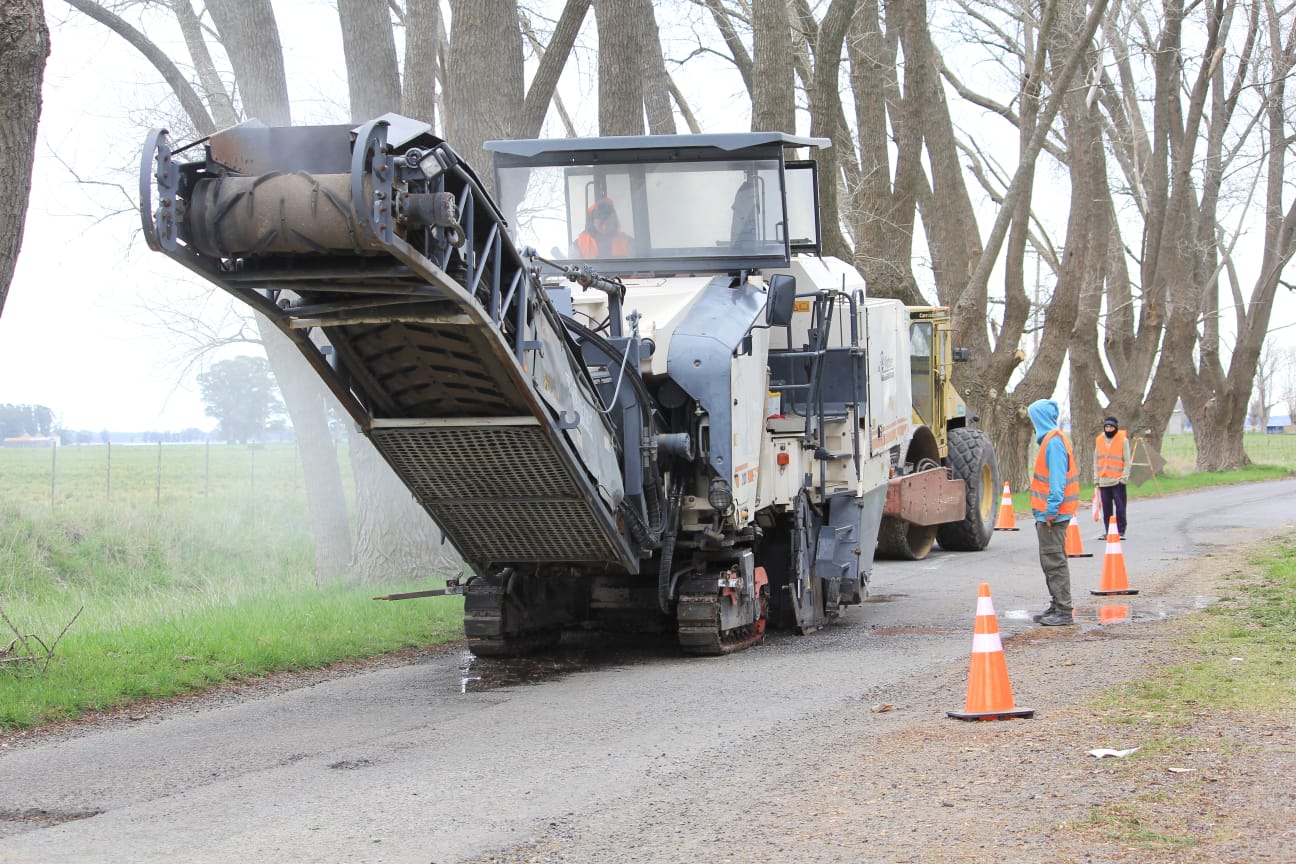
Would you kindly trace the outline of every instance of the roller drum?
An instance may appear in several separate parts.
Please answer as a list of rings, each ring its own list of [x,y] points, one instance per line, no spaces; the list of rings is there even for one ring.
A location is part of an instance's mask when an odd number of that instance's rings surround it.
[[[205,256],[236,257],[267,253],[363,254],[378,251],[383,247],[356,217],[351,204],[351,175],[296,172],[267,174],[255,177],[227,176],[199,180],[190,196],[185,221],[188,242]]]

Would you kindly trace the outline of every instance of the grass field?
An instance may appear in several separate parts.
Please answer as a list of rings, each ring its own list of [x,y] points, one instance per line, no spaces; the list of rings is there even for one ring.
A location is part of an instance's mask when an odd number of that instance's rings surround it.
[[[0,448],[0,610],[9,623],[0,619],[0,729],[26,727],[140,699],[167,696],[276,670],[309,667],[462,638],[462,600],[452,597],[389,603],[373,602],[372,595],[443,585],[436,575],[412,585],[316,587],[305,489],[293,445],[259,447],[200,445],[59,447],[56,451]],[[1190,473],[1195,458],[1190,439],[1167,439],[1168,474],[1130,492],[1137,497],[1215,484],[1275,478],[1296,470],[1296,437],[1256,436],[1247,443],[1254,461],[1274,463],[1216,475]],[[34,634],[49,644],[77,615],[43,674],[37,674],[15,637]],[[1017,492],[1014,507],[1028,510],[1026,493]]]
[[[173,695],[224,680],[244,678],[284,668],[307,668],[461,637],[461,600],[452,597],[384,604],[372,600],[373,594],[430,587],[437,579],[406,585],[316,587],[305,494],[293,446],[251,449],[224,445],[167,445],[163,447],[67,447],[57,451],[0,449],[0,609],[10,623],[0,622],[0,659],[10,674],[0,673],[0,728],[26,727],[141,698]],[[36,675],[19,642],[4,650],[16,636],[34,634],[49,644],[78,612],[44,674]]]

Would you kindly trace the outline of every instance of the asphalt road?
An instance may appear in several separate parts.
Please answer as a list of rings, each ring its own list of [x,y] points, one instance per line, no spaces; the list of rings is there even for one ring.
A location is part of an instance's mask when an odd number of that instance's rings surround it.
[[[1028,616],[1046,603],[1032,526],[1023,518],[1020,532],[998,532],[985,554],[934,553],[927,561],[876,565],[869,603],[846,611],[843,624],[805,638],[776,633],[755,649],[728,658],[683,658],[667,643],[583,636],[539,663],[483,662],[456,650],[404,667],[383,669],[233,704],[167,712],[55,742],[0,750],[0,862],[242,862],[246,861],[403,862],[450,864],[533,836],[560,821],[598,812],[603,803],[693,778],[704,788],[725,784],[725,766],[759,757],[764,739],[831,715],[849,701],[968,655],[978,582],[990,582],[1002,632],[1008,635],[1034,626]],[[1144,574],[1172,574],[1177,561],[1238,540],[1244,531],[1290,524],[1296,517],[1296,479],[1133,502],[1123,552],[1134,589]],[[1086,515],[1084,544],[1095,557],[1071,562],[1081,626],[1095,626],[1103,546]],[[1135,620],[1180,614],[1201,601],[1162,590],[1127,599]]]

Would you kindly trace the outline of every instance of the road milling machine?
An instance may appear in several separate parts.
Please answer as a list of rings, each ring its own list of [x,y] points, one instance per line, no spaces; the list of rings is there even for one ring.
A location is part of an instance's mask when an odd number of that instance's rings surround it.
[[[493,142],[497,195],[424,123],[388,114],[365,125],[269,128],[252,121],[178,149],[163,129],[150,133],[141,163],[141,213],[147,242],[265,315],[282,329],[471,567],[463,585],[465,635],[478,655],[510,655],[553,644],[565,628],[674,629],[685,653],[723,654],[753,645],[769,625],[813,632],[865,598],[881,524],[921,525],[949,549],[983,549],[991,535],[990,510],[976,509],[994,472],[992,452],[964,415],[940,419],[939,438],[914,412],[917,401],[948,406],[940,334],[896,301],[868,298],[860,275],[838,259],[820,256],[815,163],[791,155],[828,142],[776,133]],[[925,363],[937,373],[915,388],[911,370]],[[975,458],[958,460],[960,438],[976,439]]]

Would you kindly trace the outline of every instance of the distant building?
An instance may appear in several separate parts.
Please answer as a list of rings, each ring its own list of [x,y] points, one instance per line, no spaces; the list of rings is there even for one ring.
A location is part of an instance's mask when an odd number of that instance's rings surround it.
[[[48,448],[56,445],[58,439],[50,436],[32,436],[28,434],[24,434],[16,437],[8,437],[4,438],[2,444],[6,447],[29,448]]]
[[[1265,432],[1269,434],[1296,434],[1296,426],[1291,415],[1290,408],[1286,403],[1276,403],[1270,407]]]

